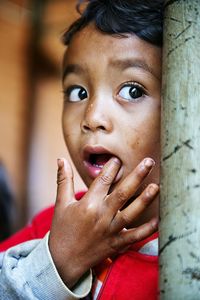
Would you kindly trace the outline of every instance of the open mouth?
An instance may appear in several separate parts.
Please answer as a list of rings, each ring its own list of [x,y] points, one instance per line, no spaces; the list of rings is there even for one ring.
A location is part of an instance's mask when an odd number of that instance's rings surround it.
[[[88,161],[93,167],[102,169],[105,164],[110,160],[113,155],[107,153],[104,153],[100,154],[90,154],[88,160]]]
[[[83,161],[86,171],[91,178],[96,178],[99,174],[104,166],[111,158],[115,156],[115,155],[104,148],[99,146],[86,146],[83,152]]]

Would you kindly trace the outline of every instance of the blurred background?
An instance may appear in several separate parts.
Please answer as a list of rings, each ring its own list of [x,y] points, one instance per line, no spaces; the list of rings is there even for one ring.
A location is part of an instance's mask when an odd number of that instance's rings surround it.
[[[61,127],[62,96],[61,75],[61,66],[64,47],[60,40],[62,34],[69,24],[79,16],[75,8],[77,0],[0,0],[0,111],[0,232],[0,239],[2,239],[12,231],[16,231],[31,219],[41,209],[54,203],[56,192],[56,158],[69,156],[63,139]],[[75,187],[76,191],[84,189],[84,185],[75,171]]]

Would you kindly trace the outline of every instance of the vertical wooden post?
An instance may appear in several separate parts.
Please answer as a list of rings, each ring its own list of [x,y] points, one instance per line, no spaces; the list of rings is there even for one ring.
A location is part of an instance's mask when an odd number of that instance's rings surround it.
[[[160,229],[160,298],[170,300],[191,300],[200,299],[200,0],[167,0],[166,4],[164,36],[163,67],[163,93],[161,138],[162,142],[161,173],[161,195],[160,214],[161,218]]]

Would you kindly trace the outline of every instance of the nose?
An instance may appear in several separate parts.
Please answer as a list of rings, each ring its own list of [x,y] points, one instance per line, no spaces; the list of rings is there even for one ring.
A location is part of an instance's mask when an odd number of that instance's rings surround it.
[[[102,131],[107,132],[111,132],[113,128],[113,125],[111,112],[112,112],[111,108],[109,108],[109,104],[104,101],[100,101],[96,100],[97,101],[89,101],[85,110],[84,116],[82,121],[81,123],[81,127],[82,131],[86,133],[89,132]]]

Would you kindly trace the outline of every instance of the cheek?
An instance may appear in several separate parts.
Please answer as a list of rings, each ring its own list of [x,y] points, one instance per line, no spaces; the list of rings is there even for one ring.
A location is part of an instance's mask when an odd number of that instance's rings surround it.
[[[77,126],[75,126],[76,122],[74,125],[75,120],[72,120],[72,119],[68,113],[63,113],[62,120],[63,135],[64,135],[65,142],[70,153],[73,152],[76,147],[75,146],[77,142]]]
[[[62,127],[64,138],[66,143],[68,143],[68,139],[70,138],[70,129],[69,124],[66,120],[68,119],[66,117],[63,113],[62,120]]]
[[[149,113],[147,113],[146,117],[140,125],[141,131],[140,139],[140,143],[144,146],[148,147],[151,152],[153,148],[155,150],[160,143],[160,107],[158,106],[153,106],[152,110],[149,111]]]
[[[160,146],[160,117],[158,113],[154,114],[154,115],[150,114],[152,117],[147,116],[147,117],[131,127],[129,127],[129,131],[126,135],[126,145],[132,155],[133,156],[129,159],[132,160],[136,160],[137,158],[137,162],[141,161],[143,158],[149,156],[157,160],[158,160],[159,156]]]

